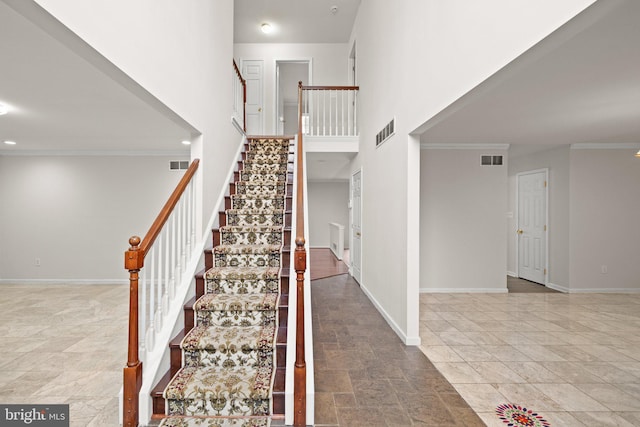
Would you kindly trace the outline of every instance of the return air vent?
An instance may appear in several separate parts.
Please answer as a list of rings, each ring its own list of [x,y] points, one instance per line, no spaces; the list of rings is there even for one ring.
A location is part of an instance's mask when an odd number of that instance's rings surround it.
[[[189,161],[170,161],[170,170],[184,170],[188,169],[189,165]]]
[[[481,155],[481,165],[485,166],[494,165],[503,165],[503,156],[499,155],[500,156]]]
[[[393,135],[394,135],[395,129],[395,119],[394,117],[376,136],[376,147],[380,145],[388,139]]]

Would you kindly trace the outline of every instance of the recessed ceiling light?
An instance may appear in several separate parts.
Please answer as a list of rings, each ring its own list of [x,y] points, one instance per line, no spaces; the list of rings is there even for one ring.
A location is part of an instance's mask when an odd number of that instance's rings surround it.
[[[639,157],[640,159],[640,149],[635,155],[635,157]]]
[[[4,115],[8,113],[9,109],[7,105],[0,103],[0,115]]]
[[[184,139],[181,143],[184,145],[191,145],[191,141],[185,140]]]
[[[266,34],[270,34],[273,30],[273,27],[268,23],[263,23],[261,26],[261,31]]]
[[[9,145],[14,145],[18,144],[14,141],[6,140],[5,139],[4,144]]]

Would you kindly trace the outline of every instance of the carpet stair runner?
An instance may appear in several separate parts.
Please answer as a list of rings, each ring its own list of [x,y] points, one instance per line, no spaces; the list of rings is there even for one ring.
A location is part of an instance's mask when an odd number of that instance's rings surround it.
[[[193,329],[186,320],[185,335],[178,337],[182,364],[163,391],[167,416],[160,422],[160,427],[210,426],[215,427],[265,427],[270,425],[274,410],[273,387],[277,369],[284,369],[285,343],[280,349],[276,344],[285,340],[286,312],[278,309],[286,304],[286,295],[281,295],[282,279],[289,262],[288,247],[290,240],[290,217],[286,212],[290,207],[291,174],[290,169],[290,140],[285,138],[250,138],[226,204],[227,209],[220,217],[220,229],[214,233],[214,245],[205,264],[214,264],[204,272],[202,294],[191,307],[195,321]]]

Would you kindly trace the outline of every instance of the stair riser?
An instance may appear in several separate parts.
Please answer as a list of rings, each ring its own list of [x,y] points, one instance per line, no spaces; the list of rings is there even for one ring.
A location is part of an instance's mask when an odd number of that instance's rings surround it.
[[[276,213],[256,214],[252,213],[248,214],[232,212],[227,212],[225,217],[226,219],[226,225],[237,226],[283,226],[283,225],[287,216],[280,213]]]
[[[278,278],[262,280],[226,280],[210,279],[206,280],[206,292],[209,293],[243,294],[254,293],[273,293],[278,292]]]
[[[273,365],[274,358],[274,354],[273,350],[269,351],[261,351],[254,349],[245,349],[244,351],[240,350],[233,352],[229,351],[225,353],[218,351],[200,350],[184,352],[184,358],[185,366],[190,367],[223,367],[230,368],[240,366],[248,366],[252,367],[267,366]]]
[[[197,323],[198,325],[232,326],[247,326],[274,325],[276,320],[276,311],[246,311],[242,310],[234,311],[204,311],[198,310],[196,314]]]
[[[281,255],[278,251],[273,253],[261,254],[222,254],[214,253],[214,265],[217,267],[277,267],[281,266]]]
[[[261,400],[243,399],[229,399],[225,397],[221,397],[217,398],[213,396],[209,400],[191,399],[177,400],[171,399],[167,399],[168,407],[168,415],[185,416],[200,416],[204,414],[212,416],[223,416],[227,415],[242,416],[248,416],[269,415],[269,409],[271,405],[270,400],[266,399]]]
[[[261,209],[268,210],[279,210],[281,211],[285,209],[285,202],[284,198],[280,196],[276,196],[272,198],[251,198],[237,197],[237,195],[232,197],[232,204],[231,209],[238,209],[257,210]]]

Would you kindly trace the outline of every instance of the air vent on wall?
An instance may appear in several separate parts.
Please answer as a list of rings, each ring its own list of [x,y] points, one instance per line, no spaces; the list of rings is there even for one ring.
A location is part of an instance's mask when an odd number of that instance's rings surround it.
[[[395,119],[394,117],[376,136],[376,146],[379,146],[393,135],[395,131]]]
[[[184,170],[188,169],[189,165],[189,161],[170,161],[170,170]]]
[[[481,155],[481,165],[485,166],[492,165],[503,165],[503,156],[499,155],[500,156]]]

